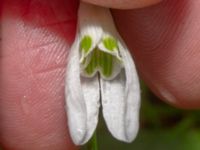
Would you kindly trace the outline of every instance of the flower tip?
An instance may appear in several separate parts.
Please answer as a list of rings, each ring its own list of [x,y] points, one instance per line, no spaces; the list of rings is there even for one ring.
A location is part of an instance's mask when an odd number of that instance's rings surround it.
[[[84,141],[82,136],[81,136],[78,134],[71,134],[71,136],[72,140],[75,145],[83,145],[84,144],[83,140]]]
[[[83,139],[85,138],[78,135],[75,136],[71,136],[73,143],[78,146],[83,145],[89,141],[85,139]]]
[[[125,143],[130,143],[134,141],[137,136],[139,129],[139,122],[140,121],[136,122],[136,120],[133,122],[135,123],[130,125],[132,126],[126,127],[126,125],[124,125],[125,130],[123,131],[124,132],[120,131],[120,126],[118,129],[114,128],[109,128],[110,131],[113,136],[114,137],[120,141],[127,142]]]

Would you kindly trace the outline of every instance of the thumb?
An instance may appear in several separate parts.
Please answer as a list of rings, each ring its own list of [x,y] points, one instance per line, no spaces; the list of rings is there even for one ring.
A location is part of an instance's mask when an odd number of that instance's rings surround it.
[[[87,2],[98,5],[105,7],[115,8],[122,9],[127,9],[140,8],[148,6],[161,2],[163,0],[100,0],[102,1],[96,0],[83,0],[81,1]]]

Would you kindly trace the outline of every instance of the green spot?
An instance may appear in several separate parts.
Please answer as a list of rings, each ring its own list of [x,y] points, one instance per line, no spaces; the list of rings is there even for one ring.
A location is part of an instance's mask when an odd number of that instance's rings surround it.
[[[85,70],[88,75],[92,75],[93,71],[92,65],[90,63],[86,68]]]
[[[94,71],[95,73],[98,68],[99,70],[99,71],[104,77],[108,77],[112,76],[113,68],[113,57],[112,55],[100,50],[97,47],[96,50],[95,48],[91,54],[91,59],[89,63],[85,69],[86,74],[90,76],[90,75],[94,74]]]
[[[92,38],[91,37],[87,35],[86,37],[85,35],[81,41],[80,46],[82,51],[83,49],[84,53],[87,53],[91,47],[92,45]]]
[[[108,71],[107,69],[107,73],[108,74],[104,75],[110,77],[112,75],[113,69],[113,56],[111,55],[107,55],[108,59],[107,57],[108,63],[108,68],[107,66]]]
[[[112,75],[112,71],[113,67],[112,69],[113,65],[113,56],[107,53],[103,52],[101,53],[105,53],[103,55],[103,59],[102,59],[103,61],[103,65],[101,66],[102,70],[102,74],[106,77],[110,77]]]
[[[88,65],[85,69],[85,71],[89,76],[93,74],[96,70],[97,66],[97,62],[96,58],[97,60],[96,55],[96,49],[92,52],[91,56],[92,54],[91,59]]]
[[[86,61],[86,59],[85,57],[81,63],[83,65],[85,65]]]
[[[117,43],[117,41],[113,38],[111,37],[107,37],[103,39],[103,43],[106,49],[110,50],[111,51],[112,51],[116,48],[118,48]]]

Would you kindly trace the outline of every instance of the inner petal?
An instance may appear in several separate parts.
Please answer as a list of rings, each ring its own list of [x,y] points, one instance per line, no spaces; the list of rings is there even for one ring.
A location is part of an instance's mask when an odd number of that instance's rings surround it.
[[[88,65],[81,65],[81,69],[82,71],[81,75],[85,77],[93,77],[96,73],[100,73],[101,77],[102,77],[105,79],[111,79],[117,75],[120,71],[122,67],[121,63],[122,63],[116,56],[101,50],[97,47],[91,52],[91,53],[89,56],[85,57],[83,62],[90,62],[86,64]]]

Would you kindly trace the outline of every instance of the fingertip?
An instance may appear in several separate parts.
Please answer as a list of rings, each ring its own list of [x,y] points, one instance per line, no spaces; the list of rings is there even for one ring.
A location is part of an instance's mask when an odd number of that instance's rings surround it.
[[[38,150],[46,149],[51,150],[65,150],[67,149],[74,150],[78,149],[71,141],[67,128],[66,114],[64,110],[64,99],[63,95],[64,87],[64,75],[66,63],[66,57],[75,27],[75,9],[70,1],[65,1],[68,5],[63,4],[64,1],[52,0],[50,4],[47,0],[43,1],[36,1],[29,3],[31,10],[27,9],[27,4],[19,0],[14,1],[6,1],[3,7],[2,20],[2,44],[0,63],[2,63],[0,73],[1,77],[0,90],[0,116],[1,120],[0,127],[0,144],[4,149],[29,150],[37,149]],[[49,5],[53,3],[55,5]]]
[[[171,88],[168,84],[164,84],[166,85],[156,87],[154,86],[149,85],[149,86],[154,93],[162,100],[171,105],[177,108],[184,109],[198,109],[200,107],[200,103],[199,98],[200,96],[197,91],[199,91],[193,87],[195,86],[191,86],[190,88],[180,87]]]
[[[158,3],[162,1],[163,0],[133,0],[135,1],[131,0],[123,0],[125,1],[121,0],[104,0],[98,1],[100,0],[82,0],[82,1],[97,5],[105,7],[120,9],[129,9],[140,8],[150,6]]]
[[[199,56],[200,58],[199,48],[200,44],[198,40],[200,30],[199,26],[196,26],[196,23],[200,22],[199,15],[199,11],[196,0],[189,3],[185,1],[166,1],[157,6],[135,10],[114,10],[113,13],[114,18],[119,31],[132,52],[136,64],[141,77],[148,85],[154,93],[166,102],[179,108],[190,109],[199,108],[200,106],[200,65]]]

